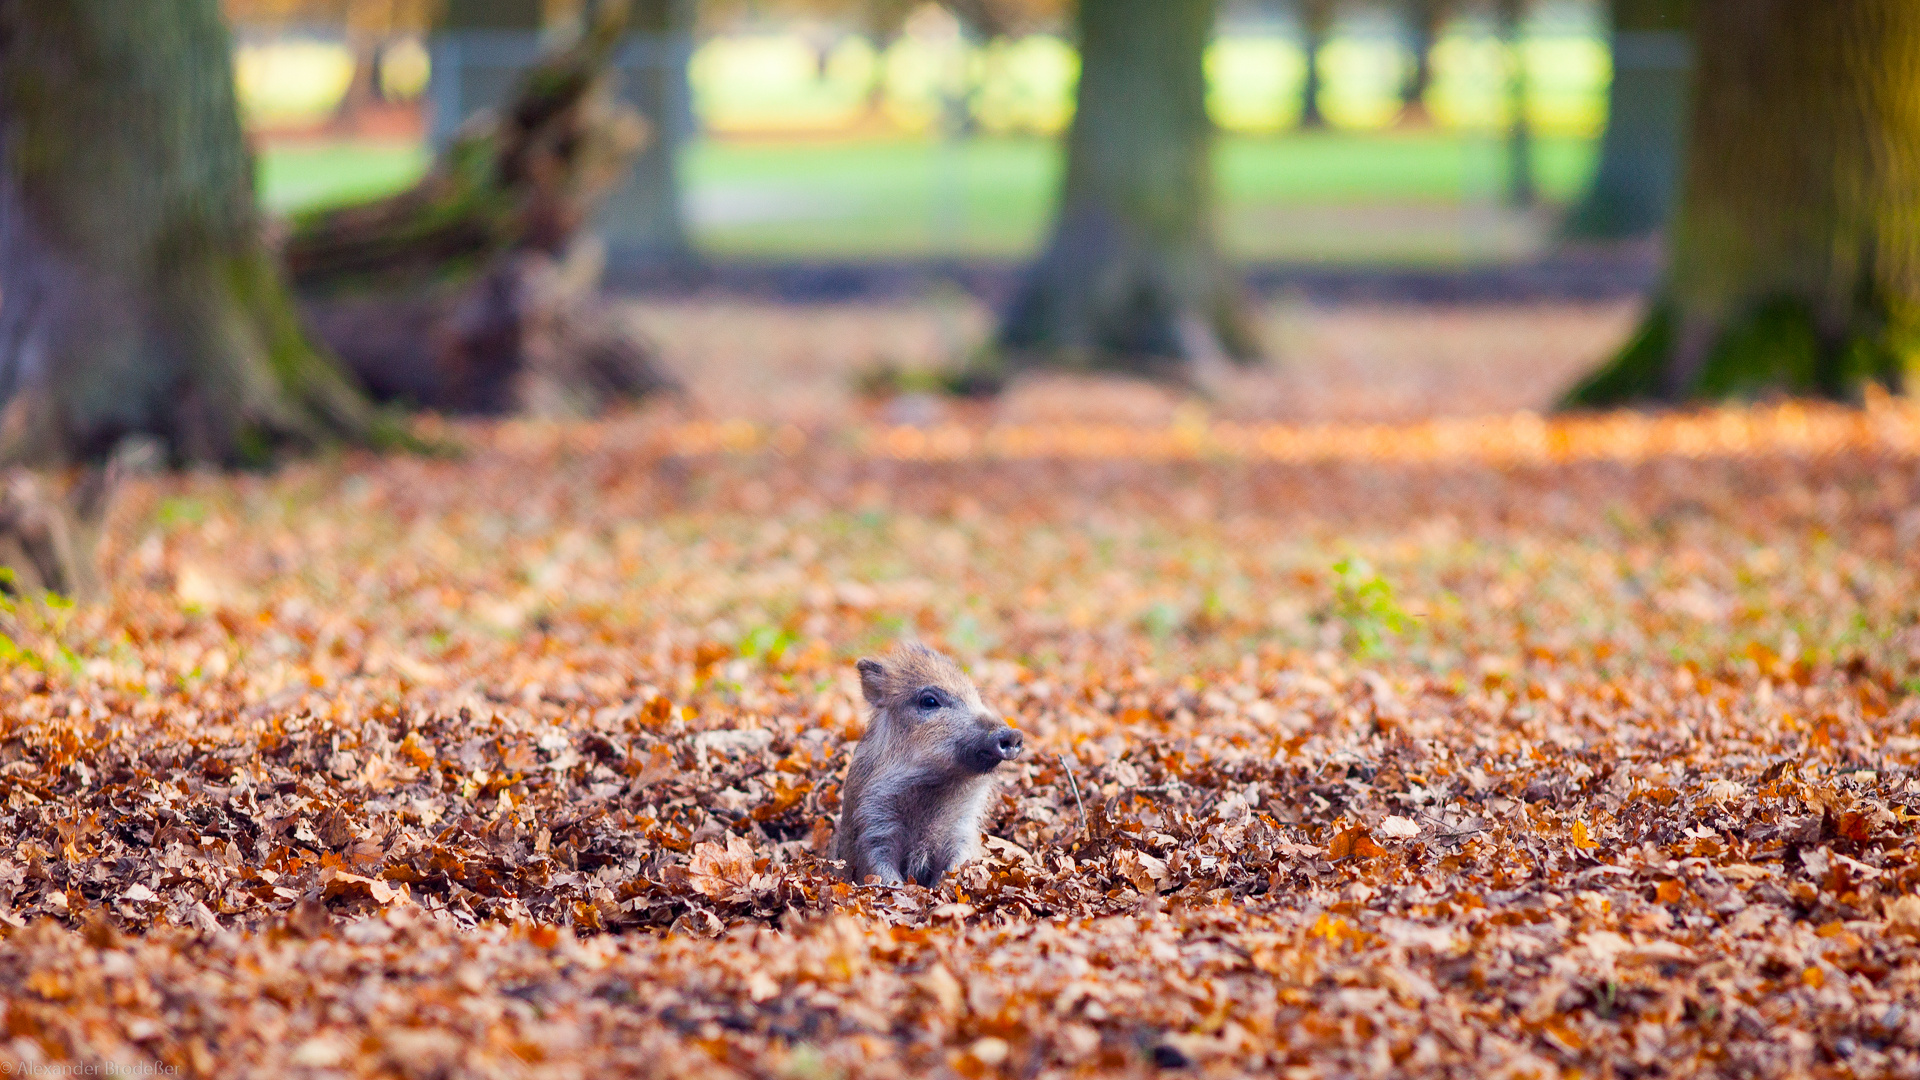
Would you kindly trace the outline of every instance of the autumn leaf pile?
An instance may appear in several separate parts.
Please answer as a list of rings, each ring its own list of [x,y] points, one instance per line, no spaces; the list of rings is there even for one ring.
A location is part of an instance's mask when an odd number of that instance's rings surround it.
[[[1296,434],[1322,450],[1288,456],[1189,414],[1171,434],[1103,435],[1026,454],[977,424],[939,454],[894,452],[937,431],[724,427],[646,413],[595,425],[455,428],[459,457],[347,458],[252,476],[149,478],[121,500],[104,552],[108,594],[95,604],[18,601],[0,622],[0,978],[7,1062],[161,1062],[192,1075],[851,1076],[1147,1074],[1333,1076],[1920,1075],[1920,463],[1910,407],[1881,401],[1868,413],[1743,411],[1642,421],[1636,453],[1578,452],[1590,429],[1498,420],[1440,447],[1418,426]],[[825,858],[841,777],[862,723],[851,660],[910,633],[953,652],[1028,741],[989,817],[989,854],[932,890],[849,886]]]

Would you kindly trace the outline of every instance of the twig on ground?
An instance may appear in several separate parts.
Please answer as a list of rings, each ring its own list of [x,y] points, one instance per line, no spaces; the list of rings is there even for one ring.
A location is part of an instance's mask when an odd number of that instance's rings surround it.
[[[1079,811],[1080,821],[1080,835],[1085,836],[1087,829],[1087,819],[1084,806],[1073,770],[1066,760],[1063,754],[1056,755],[1066,773]]]

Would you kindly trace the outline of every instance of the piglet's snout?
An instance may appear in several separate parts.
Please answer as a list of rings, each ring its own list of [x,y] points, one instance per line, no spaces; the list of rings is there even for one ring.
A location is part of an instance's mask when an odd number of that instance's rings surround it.
[[[1023,737],[1020,732],[1010,727],[1006,727],[998,733],[995,742],[996,749],[1001,761],[1010,761],[1016,758],[1022,750],[1023,744]]]
[[[966,740],[962,754],[969,768],[978,772],[990,772],[1002,763],[1014,760],[1019,754],[1023,745],[1023,735],[989,712],[976,715],[974,726]]]

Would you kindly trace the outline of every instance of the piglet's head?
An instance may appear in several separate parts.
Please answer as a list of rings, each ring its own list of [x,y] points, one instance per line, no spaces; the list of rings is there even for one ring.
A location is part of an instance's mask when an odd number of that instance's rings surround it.
[[[924,646],[909,643],[881,659],[861,659],[857,665],[865,698],[873,710],[873,724],[916,761],[965,773],[984,774],[1020,755],[1024,737],[981,701],[975,686],[948,657]]]

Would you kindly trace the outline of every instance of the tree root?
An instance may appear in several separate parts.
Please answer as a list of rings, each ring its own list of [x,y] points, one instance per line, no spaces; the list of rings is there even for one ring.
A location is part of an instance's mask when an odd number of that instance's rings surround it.
[[[157,440],[138,436],[123,439],[105,463],[56,473],[12,466],[0,473],[0,592],[17,596],[54,593],[79,602],[97,598],[101,587],[96,558],[108,516],[127,476],[154,471],[162,462],[163,449]]]
[[[1572,388],[1562,400],[1561,408],[1601,408],[1632,404],[1755,399],[1774,393],[1854,401],[1870,382],[1898,392],[1906,374],[1899,335],[1888,332],[1883,319],[1861,315],[1856,325],[1837,332],[1824,331],[1808,305],[1788,297],[1759,304],[1743,318],[1724,325],[1680,314],[1670,301],[1655,306],[1627,346],[1613,360]]]
[[[9,469],[0,482],[0,564],[8,572],[1,586],[15,595],[49,592],[71,595],[91,588],[91,561],[80,557],[87,545],[77,543],[78,524],[65,499],[49,491],[42,479],[24,468]]]
[[[492,415],[527,413],[552,417],[593,415],[616,402],[679,388],[658,364],[653,346],[623,321],[617,309],[598,292],[600,251],[596,241],[581,239],[563,260],[530,250],[499,258],[484,274],[459,286],[437,285],[398,295],[315,298],[305,304],[309,328],[358,378],[374,398],[455,413]]]

